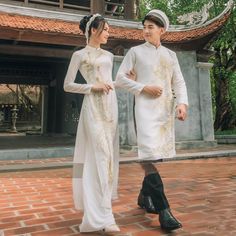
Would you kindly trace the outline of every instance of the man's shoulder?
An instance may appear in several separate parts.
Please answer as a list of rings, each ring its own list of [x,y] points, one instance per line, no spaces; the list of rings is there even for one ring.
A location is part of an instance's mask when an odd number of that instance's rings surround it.
[[[172,56],[175,56],[176,54],[177,53],[172,50],[164,46],[162,46],[162,49]]]
[[[136,52],[144,49],[145,45],[145,43],[135,46],[131,47],[130,50],[131,51]]]

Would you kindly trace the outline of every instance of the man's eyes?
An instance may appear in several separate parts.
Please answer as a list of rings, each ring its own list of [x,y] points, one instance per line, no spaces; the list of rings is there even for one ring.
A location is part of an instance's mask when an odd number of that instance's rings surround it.
[[[151,26],[147,26],[149,27],[144,27],[144,29],[153,29],[155,27]]]

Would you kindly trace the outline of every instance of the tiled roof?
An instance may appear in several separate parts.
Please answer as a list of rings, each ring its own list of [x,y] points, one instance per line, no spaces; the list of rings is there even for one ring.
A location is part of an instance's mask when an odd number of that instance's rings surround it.
[[[28,16],[19,15],[15,14],[11,14],[0,12],[0,27],[16,29],[21,30],[25,30],[38,31],[50,33],[58,33],[70,35],[75,35],[82,34],[80,31],[78,23],[68,22],[63,21],[59,20],[55,20],[43,18]]]
[[[25,32],[43,32],[51,35],[55,34],[57,35],[70,37],[71,36],[79,37],[83,37],[79,27],[78,23],[52,19],[48,19],[36,17],[5,13],[0,11],[0,29],[12,29]],[[162,39],[164,43],[171,43],[186,42],[200,38],[202,38],[214,32],[219,30],[225,23],[229,17],[230,13],[229,11],[221,16],[212,21],[208,24],[206,24],[201,27],[171,31],[164,34]],[[139,41],[143,41],[142,30],[138,29],[125,28],[112,26],[110,28],[110,38],[113,39],[124,40]]]
[[[163,36],[162,40],[166,43],[184,42],[201,38],[214,32],[220,29],[224,24],[227,20],[229,16],[229,14],[228,14],[223,17],[211,23],[211,24],[204,27],[199,28],[190,30],[182,31],[176,31],[166,32]],[[143,39],[141,30],[120,28],[113,27],[111,30],[111,37],[122,39],[126,39],[141,40]]]
[[[168,32],[164,35],[163,36],[163,41],[172,43],[177,42],[185,42],[202,38],[217,31],[222,28],[228,19],[230,15],[230,13],[227,13],[222,17],[214,21],[207,25],[205,25],[201,27],[180,32],[176,31],[177,32]]]

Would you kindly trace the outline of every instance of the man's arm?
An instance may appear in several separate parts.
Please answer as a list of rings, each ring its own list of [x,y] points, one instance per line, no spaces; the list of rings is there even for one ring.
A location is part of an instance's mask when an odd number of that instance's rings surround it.
[[[128,73],[129,75],[130,71],[134,69],[135,63],[135,55],[132,49],[131,48],[125,56],[121,64],[117,73],[116,79],[115,86],[119,88],[123,88],[134,94],[140,94],[143,89],[145,85],[129,78]]]
[[[173,80],[173,87],[177,102],[176,113],[178,119],[182,121],[183,121],[186,119],[187,115],[188,101],[187,90],[185,82],[180,68],[178,60],[176,54],[174,54],[174,61]]]

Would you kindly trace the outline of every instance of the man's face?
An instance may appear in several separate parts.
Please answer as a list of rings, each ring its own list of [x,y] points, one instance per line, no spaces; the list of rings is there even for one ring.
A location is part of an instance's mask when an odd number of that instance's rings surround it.
[[[156,44],[156,42],[160,41],[161,36],[165,31],[163,27],[161,27],[157,26],[154,22],[147,20],[146,19],[144,23],[143,34],[145,41],[150,42],[148,43]]]

